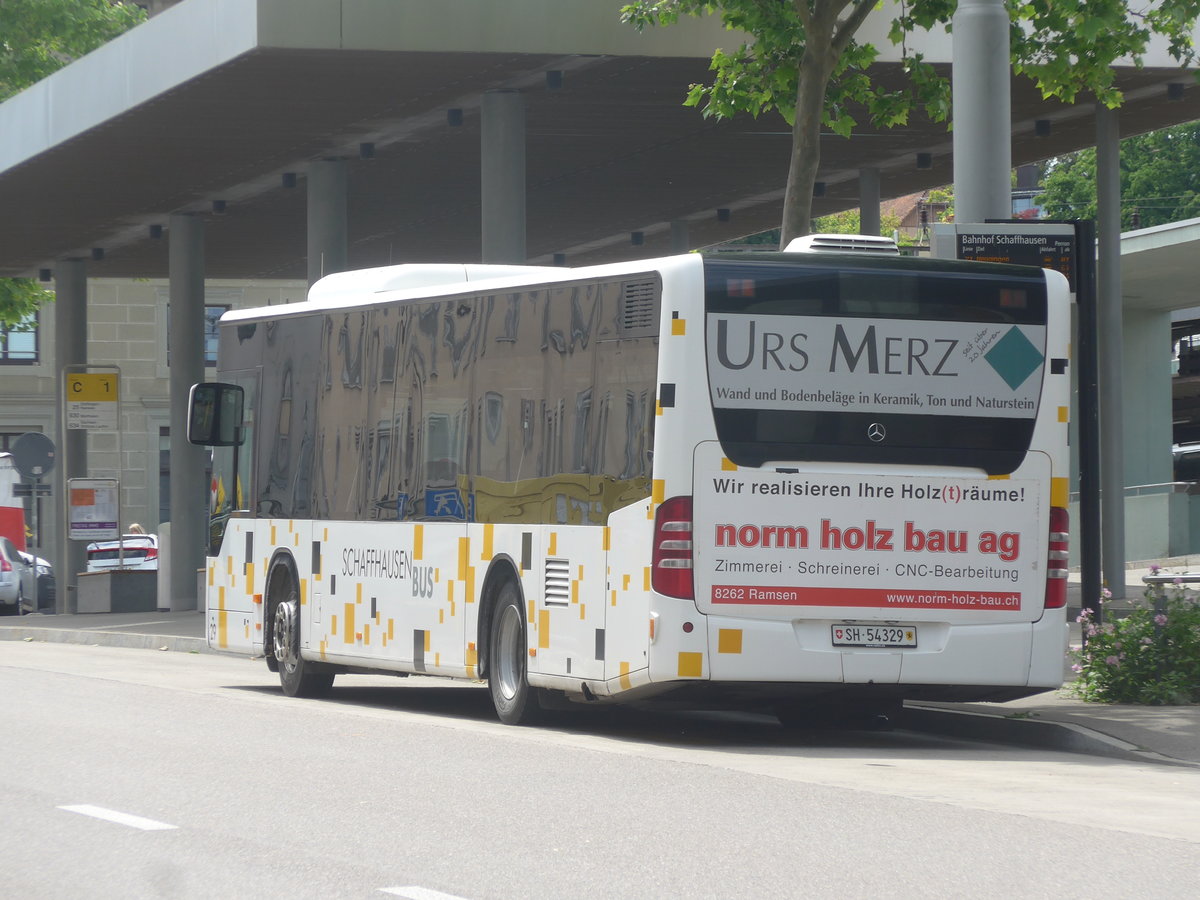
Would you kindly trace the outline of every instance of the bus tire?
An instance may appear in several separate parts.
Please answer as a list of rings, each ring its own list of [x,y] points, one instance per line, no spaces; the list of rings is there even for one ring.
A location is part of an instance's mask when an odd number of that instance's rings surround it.
[[[289,568],[281,565],[277,570],[277,577],[282,579],[278,593],[271,592],[281,598],[272,606],[272,649],[284,694],[291,697],[313,697],[323,695],[329,691],[334,681],[334,673],[320,670],[313,664],[303,659],[300,654],[300,606],[297,584]]]
[[[489,637],[488,686],[499,721],[508,725],[526,725],[535,723],[540,717],[541,709],[535,688],[530,687],[527,678],[527,662],[528,658],[525,619],[520,591],[512,578],[506,578],[499,587],[493,610]]]

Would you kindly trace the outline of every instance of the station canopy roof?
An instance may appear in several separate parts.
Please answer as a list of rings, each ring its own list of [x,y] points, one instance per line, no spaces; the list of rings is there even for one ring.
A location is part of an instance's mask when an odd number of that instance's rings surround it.
[[[712,19],[638,32],[618,21],[619,0],[186,0],[0,105],[0,275],[33,275],[62,258],[103,256],[88,267],[96,277],[162,277],[167,273],[167,241],[151,237],[151,226],[167,224],[170,213],[193,212],[206,216],[206,271],[209,278],[305,278],[307,164],[330,157],[348,159],[349,262],[353,268],[404,262],[477,261],[480,257],[480,104],[486,90],[521,90],[526,111],[528,261],[547,264],[562,253],[570,266],[670,253],[670,221],[687,220],[693,248],[728,240],[779,225],[791,130],[776,114],[718,122],[681,105],[688,85],[706,79],[712,49],[739,43]],[[952,182],[952,139],[946,125],[919,120],[882,133],[864,125],[849,139],[824,136],[816,214],[856,207],[860,168],[879,168],[884,199]],[[1095,144],[1094,106],[1086,99],[1075,105],[1044,101],[1029,80],[1012,79],[1013,164],[1032,162]],[[1164,55],[1142,68],[1120,68],[1116,78],[1127,99],[1119,114],[1123,136],[1200,118],[1200,89]],[[949,63],[950,37],[929,35],[927,56]],[[898,66],[885,57],[876,65],[880,78],[899,78]],[[881,35],[888,9],[867,25]],[[917,153],[930,153],[931,168],[917,168]],[[1049,136],[1036,136],[1038,120],[1050,122]]]

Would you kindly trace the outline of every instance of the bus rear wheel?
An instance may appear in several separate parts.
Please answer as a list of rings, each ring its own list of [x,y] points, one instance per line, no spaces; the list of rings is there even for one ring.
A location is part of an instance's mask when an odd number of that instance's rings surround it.
[[[532,724],[540,718],[541,709],[535,688],[530,687],[527,678],[527,652],[526,626],[520,593],[513,580],[506,580],[499,589],[489,639],[488,685],[497,715],[502,723],[510,725]]]
[[[281,576],[287,579],[283,598],[275,604],[272,622],[272,645],[274,657],[277,664],[282,689],[285,695],[293,697],[312,697],[324,694],[333,686],[334,673],[319,670],[311,663],[303,659],[300,654],[300,604],[295,582],[290,573]]]

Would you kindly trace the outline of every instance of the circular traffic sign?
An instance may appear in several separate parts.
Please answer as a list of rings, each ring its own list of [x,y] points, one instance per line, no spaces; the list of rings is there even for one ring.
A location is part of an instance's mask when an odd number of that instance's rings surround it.
[[[47,435],[37,432],[30,432],[21,435],[13,442],[10,449],[14,464],[20,475],[27,479],[40,479],[53,470],[57,451],[54,443]]]

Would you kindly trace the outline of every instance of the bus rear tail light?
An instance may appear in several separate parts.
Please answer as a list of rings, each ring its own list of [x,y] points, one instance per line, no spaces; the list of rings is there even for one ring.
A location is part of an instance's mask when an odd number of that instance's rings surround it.
[[[665,500],[656,511],[653,539],[652,570],[652,586],[655,591],[664,595],[683,599],[694,599],[692,498],[688,496],[678,496]]]
[[[1067,584],[1069,561],[1069,513],[1065,508],[1052,507],[1050,511],[1049,538],[1045,600],[1044,606],[1048,609],[1055,609],[1065,607],[1067,602]]]

